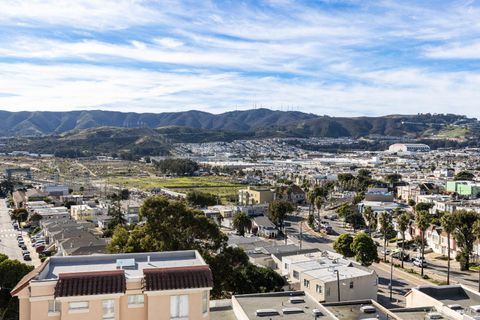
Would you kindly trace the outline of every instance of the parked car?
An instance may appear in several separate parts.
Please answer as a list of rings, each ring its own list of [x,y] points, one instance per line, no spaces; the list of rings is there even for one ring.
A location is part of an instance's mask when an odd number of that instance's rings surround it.
[[[19,240],[18,241],[18,246],[21,247],[23,245],[25,245],[25,243],[23,239]]]
[[[26,261],[31,261],[31,257],[29,253],[23,255],[23,259]]]
[[[27,250],[27,248],[25,244],[20,245],[18,246],[23,250]]]
[[[383,237],[383,234],[380,232],[375,232],[373,233],[372,234],[372,238],[379,238]]]
[[[387,254],[385,255],[390,255],[391,251],[391,250],[387,248],[387,249],[381,251],[381,252],[382,255]]]
[[[35,248],[36,252],[39,253],[43,253],[45,249],[45,246],[44,245],[40,245],[36,247]]]
[[[414,258],[412,262],[414,263],[412,264],[418,267],[422,267],[423,266],[424,268],[427,267],[427,263],[426,260],[419,257],[415,258]]]
[[[392,257],[396,259],[399,259],[399,261],[402,257],[401,251],[396,252],[392,253]],[[408,253],[404,252],[403,255],[403,261],[410,261],[410,255]]]

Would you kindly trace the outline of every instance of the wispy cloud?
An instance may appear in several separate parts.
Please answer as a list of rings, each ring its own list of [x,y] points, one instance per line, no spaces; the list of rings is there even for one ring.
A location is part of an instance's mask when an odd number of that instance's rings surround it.
[[[311,2],[307,1],[247,1],[243,2],[189,1],[80,0],[76,1],[56,0],[30,1],[6,0],[0,2],[0,78],[0,108],[12,110],[39,109],[109,108],[121,110],[166,111],[196,108],[213,112],[257,106],[277,108],[292,108],[322,114],[347,115],[430,112],[460,112],[480,117],[474,102],[480,98],[477,88],[480,84],[480,45],[477,40],[480,33],[480,10],[474,1],[434,1],[428,4],[412,1],[387,0],[371,2],[348,0]]]

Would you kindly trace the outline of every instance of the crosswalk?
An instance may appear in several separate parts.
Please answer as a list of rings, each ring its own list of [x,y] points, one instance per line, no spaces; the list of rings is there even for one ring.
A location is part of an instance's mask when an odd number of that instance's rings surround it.
[[[0,229],[0,238],[5,238],[16,237],[17,235],[17,234],[14,229],[10,229],[12,228],[8,229]]]

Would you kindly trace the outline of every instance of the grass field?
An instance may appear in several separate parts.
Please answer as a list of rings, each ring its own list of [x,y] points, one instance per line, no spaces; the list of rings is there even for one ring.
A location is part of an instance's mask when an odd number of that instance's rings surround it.
[[[126,188],[135,188],[145,190],[156,188],[165,188],[184,193],[193,190],[197,190],[214,194],[220,196],[225,203],[229,197],[236,196],[239,189],[243,188],[244,186],[228,178],[215,176],[208,176],[206,177],[179,177],[171,178],[149,177],[113,177],[106,179],[108,184]]]
[[[438,138],[443,138],[447,139],[462,138],[469,134],[469,130],[467,128],[456,126],[448,126],[448,127],[441,131],[435,136]]]

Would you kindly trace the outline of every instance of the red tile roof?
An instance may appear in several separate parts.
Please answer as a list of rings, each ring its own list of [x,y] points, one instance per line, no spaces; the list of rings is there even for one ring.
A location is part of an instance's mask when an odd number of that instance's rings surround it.
[[[185,267],[161,268],[144,269],[145,283],[145,290],[148,291],[172,290],[179,289],[202,288],[208,288],[213,286],[213,279],[211,271],[208,266],[189,266]]]
[[[112,271],[69,273],[63,273],[59,274],[59,279],[55,288],[55,297],[81,296],[120,293],[125,293],[126,289],[126,280],[124,270],[112,270]]]

